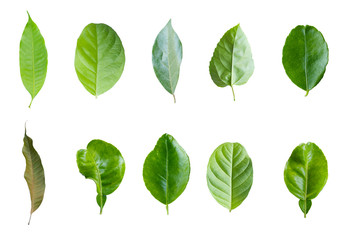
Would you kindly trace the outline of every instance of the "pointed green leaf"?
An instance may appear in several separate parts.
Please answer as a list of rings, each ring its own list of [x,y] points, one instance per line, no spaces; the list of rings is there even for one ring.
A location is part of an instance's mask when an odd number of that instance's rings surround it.
[[[30,93],[31,97],[30,107],[34,98],[38,94],[42,87],[45,81],[47,71],[48,57],[44,39],[40,32],[39,28],[37,26],[32,20],[28,12],[28,21],[23,32],[20,43],[19,59],[20,69],[21,78],[26,90]]]
[[[176,102],[175,95],[175,91],[179,77],[180,67],[182,59],[182,45],[180,40],[178,36],[172,27],[170,19],[167,24],[159,33],[156,38],[155,42],[153,46],[152,55],[152,60],[154,71],[158,79],[163,86],[174,98],[174,102]]]
[[[93,180],[96,184],[97,194],[96,200],[100,208],[100,214],[101,214],[106,201],[106,196],[112,193],[117,189],[121,182],[124,176],[125,168],[125,163],[123,158],[119,150],[111,144],[101,140],[93,140],[87,145],[87,149],[82,149],[77,152],[77,163],[80,173],[85,176],[85,178]]]
[[[30,192],[31,204],[30,218],[28,224],[30,224],[31,217],[32,213],[36,211],[42,203],[44,195],[45,187],[45,180],[44,171],[39,154],[36,151],[33,146],[33,140],[29,137],[28,137],[26,133],[26,128],[25,130],[24,143],[22,151],[26,161],[26,167],[24,177],[27,183]]]
[[[225,33],[216,47],[211,60],[209,68],[211,77],[214,83],[219,87],[224,87],[228,86],[232,87],[233,97],[235,101],[235,96],[233,88],[234,85],[241,85],[246,83],[249,79],[253,73],[254,69],[254,63],[252,57],[251,49],[246,37],[242,30],[241,31],[240,25],[236,25]]]
[[[122,43],[118,35],[112,28],[105,24],[97,24],[91,23],[85,27],[77,41],[77,44],[75,58],[75,67],[78,78],[88,92],[95,96],[98,96],[104,93],[113,87],[120,78],[124,69],[125,61],[125,55]]]
[[[207,169],[207,181],[208,187],[212,195],[218,203],[231,211],[240,205],[246,198],[251,188],[253,180],[253,173],[252,162],[244,147],[238,143],[225,143],[217,147],[210,157]]]
[[[299,25],[291,31],[286,40],[283,50],[283,56],[282,60],[286,73],[293,83],[302,89],[306,91],[306,96],[308,95],[309,91],[315,87],[321,80],[325,72],[329,56],[328,46],[322,34],[315,27],[306,25],[306,26]]]
[[[188,156],[184,150],[170,134],[164,134],[158,141],[153,151],[151,151],[145,160],[143,170],[143,177],[146,187],[157,200],[166,205],[167,212],[168,214],[168,205],[177,199],[185,189],[189,179],[190,171],[190,164]]]
[[[328,170],[327,161],[321,149],[315,144],[310,142],[306,144],[301,144],[295,148],[286,164],[284,172],[284,177],[285,183],[289,191],[300,200],[299,205],[304,214],[304,218],[311,207],[311,200],[317,196],[326,184],[328,176]]]

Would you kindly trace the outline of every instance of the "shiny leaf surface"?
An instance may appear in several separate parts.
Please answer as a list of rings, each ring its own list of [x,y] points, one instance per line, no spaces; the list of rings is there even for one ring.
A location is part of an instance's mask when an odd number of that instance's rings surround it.
[[[167,212],[168,214],[168,205],[177,199],[185,189],[189,179],[190,171],[190,164],[188,156],[184,150],[170,134],[164,134],[158,141],[153,151],[151,151],[145,160],[143,170],[143,176],[146,187],[157,200],[166,205]]]
[[[251,188],[253,180],[253,173],[252,162],[244,147],[238,143],[225,143],[217,147],[210,157],[207,169],[207,181],[208,187],[212,195],[218,203],[231,211],[240,205],[246,198]]]
[[[284,175],[285,184],[290,192],[299,199],[299,205],[304,214],[304,218],[312,205],[311,200],[317,196],[326,184],[328,176],[328,170],[327,161],[321,149],[315,144],[310,142],[306,144],[301,144],[295,148],[285,166]]]
[[[176,102],[175,95],[175,90],[179,79],[180,67],[182,59],[182,45],[180,40],[178,36],[172,27],[170,19],[167,24],[159,33],[156,38],[155,42],[153,46],[152,55],[152,60],[154,71],[158,79],[162,85],[174,98],[174,102]]]
[[[100,208],[100,214],[101,214],[106,201],[108,195],[112,193],[117,189],[121,182],[124,176],[125,170],[125,163],[123,158],[120,152],[117,148],[110,144],[104,141],[100,140],[93,140],[87,145],[87,149],[82,149],[77,152],[77,164],[80,172],[85,178],[93,180],[96,184],[97,194],[96,200]]]
[[[232,90],[234,99],[235,101],[235,96],[233,88],[234,85],[241,85],[246,83],[249,79],[253,73],[254,69],[254,63],[252,57],[251,49],[246,37],[239,25],[236,26],[227,31],[220,40],[216,47],[211,60],[209,69],[211,77],[213,81],[217,86],[222,87],[230,86]]]
[[[329,56],[328,46],[322,34],[315,27],[306,25],[306,26],[299,25],[291,31],[286,40],[283,50],[283,56],[282,60],[286,73],[293,83],[302,89],[306,91],[306,95],[308,95],[309,91],[315,87],[321,80],[325,72]]]
[[[28,137],[26,133],[26,128],[25,130],[24,143],[22,151],[26,161],[26,167],[24,177],[27,183],[30,193],[31,202],[31,206],[29,224],[31,219],[32,213],[36,211],[39,207],[43,200],[45,189],[45,180],[44,171],[41,160],[39,155],[33,146],[33,140],[29,137]]]
[[[32,20],[28,12],[28,21],[23,32],[20,43],[19,59],[21,79],[26,89],[31,95],[31,101],[29,107],[31,107],[32,102],[35,97],[41,89],[45,81],[47,71],[48,57],[44,39],[40,32],[39,28],[37,26]]]
[[[75,67],[78,78],[88,92],[95,96],[98,96],[104,93],[113,87],[120,78],[124,69],[125,61],[125,52],[121,41],[118,35],[112,28],[105,24],[97,24],[91,23],[85,27],[77,41],[77,44],[75,58]]]

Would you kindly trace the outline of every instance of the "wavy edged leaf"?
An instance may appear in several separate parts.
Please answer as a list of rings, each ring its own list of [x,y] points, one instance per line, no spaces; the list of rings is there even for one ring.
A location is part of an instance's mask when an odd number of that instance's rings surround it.
[[[145,160],[143,170],[143,177],[146,187],[157,200],[166,205],[167,212],[168,214],[168,205],[177,199],[182,193],[184,191],[189,180],[190,170],[190,163],[189,158],[185,151],[170,134],[164,134],[158,141],[153,151],[151,151]]]
[[[284,45],[282,62],[287,75],[295,85],[306,91],[306,96],[308,95],[309,91],[315,87],[322,79],[328,62],[329,54],[328,46],[322,34],[315,27],[306,25],[306,26],[299,25],[292,30],[288,36]]]
[[[214,83],[219,87],[223,87],[230,86],[232,89],[234,100],[235,102],[235,96],[233,88],[234,85],[241,85],[246,83],[252,75],[254,70],[254,63],[252,57],[251,49],[247,39],[245,35],[239,25],[236,26],[227,31],[220,40],[215,49],[211,60],[209,68],[211,77]]]
[[[301,144],[295,148],[286,164],[284,172],[284,177],[285,183],[289,191],[300,200],[299,205],[304,214],[304,218],[311,207],[311,200],[317,196],[326,184],[328,176],[328,170],[327,161],[321,149],[315,144],[310,142],[306,144]]]
[[[111,144],[101,140],[93,140],[87,145],[87,149],[82,149],[77,152],[77,164],[80,172],[85,178],[93,180],[95,182],[98,195],[97,195],[96,199],[98,204],[100,208],[100,214],[101,214],[106,201],[108,195],[112,193],[117,189],[121,182],[124,176],[125,170],[125,163],[123,158],[119,150]]]
[[[113,87],[120,78],[124,69],[125,63],[125,52],[121,40],[115,31],[109,26],[105,24],[97,24],[91,23],[85,27],[77,41],[77,44],[75,58],[75,67],[78,78],[88,92],[95,96],[98,96],[104,93]]]
[[[31,101],[29,107],[31,107],[32,102],[41,89],[45,81],[47,71],[48,57],[47,51],[44,39],[40,32],[39,28],[37,26],[32,20],[28,12],[28,21],[23,32],[20,43],[19,57],[20,71],[22,81],[26,89],[31,95]]]
[[[240,205],[246,198],[251,188],[253,180],[253,173],[252,162],[245,149],[240,143],[225,143],[217,147],[210,157],[207,169],[207,181],[208,187],[212,195],[218,203],[231,211]]]
[[[174,98],[174,102],[176,102],[175,95],[175,91],[179,77],[181,61],[182,61],[182,45],[180,40],[178,36],[172,27],[170,19],[165,27],[161,30],[157,36],[153,46],[152,54],[152,58],[153,68],[157,78],[162,85]]]
[[[25,127],[24,143],[22,151],[26,161],[26,167],[24,177],[27,183],[30,193],[31,203],[31,207],[30,216],[28,224],[30,224],[32,213],[36,211],[42,203],[44,195],[45,189],[45,178],[44,171],[41,160],[39,155],[33,146],[33,140],[27,136]]]

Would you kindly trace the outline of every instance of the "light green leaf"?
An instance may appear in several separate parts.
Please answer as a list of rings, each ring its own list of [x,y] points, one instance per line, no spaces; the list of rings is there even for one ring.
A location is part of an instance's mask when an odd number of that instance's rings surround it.
[[[310,142],[306,144],[301,144],[295,148],[285,166],[284,175],[285,184],[290,192],[299,199],[299,205],[304,214],[304,218],[311,207],[311,200],[317,196],[326,184],[328,176],[328,170],[327,161],[321,149],[315,144]]]
[[[234,85],[241,85],[246,83],[252,75],[254,70],[254,63],[252,57],[251,49],[246,37],[242,30],[241,31],[240,25],[236,25],[236,26],[227,31],[221,39],[214,51],[212,59],[211,59],[209,68],[211,77],[213,81],[217,86],[222,87],[230,86],[232,90],[234,100],[235,102],[235,96],[233,88]]]
[[[176,103],[175,95],[175,91],[179,77],[180,67],[182,59],[182,45],[180,40],[178,36],[172,27],[170,19],[167,24],[159,33],[156,38],[155,42],[153,46],[152,55],[152,60],[154,71],[158,79],[163,86],[169,93],[173,95],[174,101]]]
[[[78,78],[88,92],[95,96],[98,96],[104,93],[113,87],[120,78],[124,69],[125,61],[125,55],[122,43],[119,37],[112,28],[105,24],[97,24],[91,23],[85,27],[77,41],[77,45],[75,57],[75,67]]]
[[[306,91],[306,96],[308,95],[309,91],[315,87],[321,80],[325,72],[329,57],[329,52],[327,44],[322,34],[315,27],[306,25],[306,26],[299,25],[291,31],[286,40],[283,50],[283,56],[282,60],[286,73],[293,83],[302,89]]]
[[[87,145],[87,149],[82,149],[77,152],[77,163],[80,173],[85,176],[85,178],[93,180],[96,184],[97,194],[96,200],[100,208],[100,214],[101,214],[106,201],[108,195],[112,193],[117,189],[121,182],[124,176],[125,170],[125,163],[123,158],[119,150],[111,144],[101,140],[93,140]]]
[[[245,149],[240,143],[225,143],[217,147],[210,157],[207,169],[207,181],[208,187],[212,195],[218,203],[231,211],[240,205],[246,198],[251,188],[253,180],[253,173],[252,162]]]
[[[36,211],[42,203],[44,195],[45,189],[45,180],[44,171],[39,154],[37,152],[33,146],[33,140],[29,137],[28,137],[26,133],[26,128],[25,130],[24,143],[22,151],[26,161],[26,167],[24,177],[27,183],[30,192],[31,202],[31,207],[30,216],[28,224],[30,224],[32,213]]]
[[[31,101],[29,107],[31,107],[32,102],[35,97],[41,89],[45,81],[47,71],[48,57],[44,39],[40,32],[39,28],[37,26],[32,20],[28,12],[28,21],[23,32],[20,43],[19,59],[21,79],[26,89],[30,93],[31,97]]]
[[[153,151],[151,151],[145,160],[143,170],[143,177],[146,187],[157,200],[166,205],[167,212],[168,214],[168,205],[177,199],[185,189],[189,179],[190,171],[190,164],[188,156],[184,150],[170,134],[164,134],[158,141]]]

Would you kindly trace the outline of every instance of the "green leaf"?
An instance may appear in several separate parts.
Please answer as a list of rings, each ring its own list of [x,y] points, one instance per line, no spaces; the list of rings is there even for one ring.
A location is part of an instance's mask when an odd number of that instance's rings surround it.
[[[240,205],[246,198],[251,188],[253,180],[253,173],[252,162],[244,147],[238,143],[225,143],[217,147],[210,157],[207,169],[207,181],[208,187],[212,195],[218,203],[231,211]]]
[[[120,38],[112,28],[105,24],[97,24],[91,23],[85,27],[77,41],[77,45],[75,57],[75,67],[78,78],[88,92],[97,97],[112,88],[121,77],[125,63],[125,52]]]
[[[286,73],[293,83],[302,89],[306,91],[306,96],[308,95],[309,91],[315,87],[321,80],[325,72],[329,56],[328,46],[322,34],[315,27],[306,25],[306,26],[299,25],[292,30],[286,40],[283,50],[283,56],[282,60]]]
[[[80,173],[85,176],[85,178],[93,180],[96,184],[97,194],[96,200],[100,208],[100,214],[101,214],[106,201],[107,195],[111,194],[117,189],[121,182],[124,176],[125,170],[125,163],[123,158],[119,150],[111,144],[101,140],[93,140],[87,145],[87,149],[82,149],[77,152],[77,163]]]
[[[230,86],[232,90],[234,100],[235,102],[235,96],[233,88],[234,85],[241,85],[246,83],[249,79],[253,73],[254,69],[254,63],[252,57],[251,49],[246,37],[242,30],[241,31],[240,25],[236,25],[225,33],[216,47],[211,60],[209,68],[211,77],[214,83],[219,87],[223,87]]]
[[[306,144],[301,144],[295,148],[286,164],[284,172],[284,177],[285,183],[289,191],[300,200],[299,205],[304,214],[304,218],[311,207],[311,200],[317,196],[326,184],[328,176],[328,170],[327,161],[321,149],[315,144],[310,142]]]
[[[167,24],[159,33],[156,38],[155,42],[153,46],[152,55],[152,60],[154,71],[158,79],[162,85],[169,93],[173,95],[174,101],[176,103],[175,95],[175,91],[179,77],[180,67],[182,59],[182,45],[180,40],[178,36],[172,27],[170,19]]]
[[[177,199],[185,189],[189,179],[190,171],[190,164],[188,156],[184,150],[170,134],[164,134],[158,141],[153,151],[151,151],[145,160],[143,170],[143,177],[146,187],[157,200],[166,205],[167,212],[168,214],[168,205]]]
[[[26,167],[24,177],[27,183],[30,193],[31,203],[31,207],[30,216],[28,224],[30,224],[32,213],[36,211],[42,203],[44,195],[45,189],[45,180],[44,171],[39,154],[36,151],[33,146],[33,140],[27,136],[25,127],[25,135],[23,139],[24,143],[22,151],[26,161]]]
[[[45,81],[47,71],[48,57],[44,39],[40,32],[39,28],[37,26],[32,20],[28,12],[28,21],[23,32],[20,43],[19,57],[20,71],[22,81],[26,89],[31,95],[31,101],[29,107],[31,107],[32,102],[35,97],[41,89]]]

